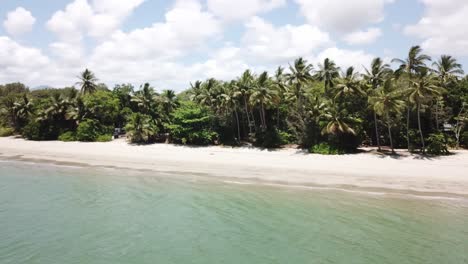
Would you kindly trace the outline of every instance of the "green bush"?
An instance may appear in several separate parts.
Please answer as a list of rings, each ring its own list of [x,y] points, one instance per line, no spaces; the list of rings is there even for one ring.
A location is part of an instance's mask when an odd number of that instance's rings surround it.
[[[328,143],[324,142],[321,143],[316,145],[315,145],[309,149],[310,154],[311,153],[327,155],[339,155],[347,153],[343,150],[338,149],[337,147],[333,146]]]
[[[0,127],[0,137],[6,137],[14,135],[14,130],[13,128],[5,127]]]
[[[271,129],[264,132],[260,132],[256,133],[255,138],[255,145],[264,148],[277,148],[283,145],[290,143],[292,136],[292,135],[286,132],[278,130],[279,129]]]
[[[78,140],[76,138],[76,133],[71,131],[67,131],[67,132],[61,134],[58,138],[58,140],[66,142],[70,142]]]
[[[468,147],[468,131],[466,131],[462,134],[461,139],[461,144],[465,146],[466,147]]]
[[[113,137],[111,134],[102,134],[104,135],[99,135],[96,140],[98,142],[108,142],[112,141]]]
[[[431,134],[428,139],[428,143],[427,150],[428,153],[434,155],[445,155],[449,154],[447,143],[447,139],[446,141],[444,134]]]
[[[61,128],[57,127],[55,124],[48,122],[41,122],[33,120],[32,120],[26,124],[23,128],[21,132],[22,136],[27,139],[32,140],[57,140],[59,135],[61,132]]]
[[[127,133],[127,138],[133,143],[140,143],[138,144],[145,143],[143,144],[151,143],[155,141],[159,131],[157,126],[155,122],[151,116],[139,113],[134,113],[129,116],[127,124],[125,128]]]
[[[79,123],[76,133],[76,138],[78,141],[87,142],[93,142],[106,139],[109,139],[109,134],[113,133],[112,132],[112,128],[101,125],[99,121],[92,119],[86,119],[83,121]],[[110,138],[112,137],[111,135]],[[108,141],[110,140],[105,140]]]
[[[173,119],[172,124],[168,125],[168,128],[174,141],[178,143],[198,145],[208,145],[214,143],[218,137],[218,133],[215,132],[213,128],[214,124],[213,116],[209,109],[200,106],[192,102],[186,102],[181,105],[181,107],[175,110],[172,114]]]

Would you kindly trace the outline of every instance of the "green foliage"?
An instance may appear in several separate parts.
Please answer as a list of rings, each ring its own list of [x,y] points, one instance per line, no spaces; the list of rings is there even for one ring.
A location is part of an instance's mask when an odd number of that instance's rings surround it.
[[[84,121],[79,124],[77,129],[76,132],[76,138],[78,141],[87,142],[93,142],[97,141],[100,136],[110,134],[112,129],[110,127],[106,127],[100,124],[98,120],[90,119],[85,119]]]
[[[113,125],[116,121],[119,111],[120,102],[118,97],[111,92],[102,90],[98,90],[91,94],[87,94],[83,97],[83,101],[84,105],[89,112],[90,113],[88,117],[97,120],[104,125]]]
[[[444,135],[440,133],[438,134],[431,134],[428,139],[428,141],[427,152],[432,155],[445,155],[449,154],[448,145],[447,141]]]
[[[192,102],[186,102],[181,105],[182,106],[173,112],[172,117],[173,119],[172,124],[168,125],[168,128],[174,141],[178,143],[198,145],[205,145],[212,144],[218,137],[218,135],[213,128],[214,118],[211,112],[206,108],[198,105]]]
[[[125,128],[127,132],[127,136],[132,143],[149,143],[154,142],[158,133],[158,128],[151,116],[139,113],[133,113],[129,118],[128,122]]]
[[[63,133],[58,137],[59,142],[60,141],[67,142],[77,141],[76,134],[76,133],[72,131],[68,131]]]
[[[309,149],[309,152],[312,153],[326,155],[338,155],[345,154],[345,152],[344,150],[340,150],[336,147],[329,144],[330,143],[323,142],[322,143],[315,145]]]
[[[6,137],[14,135],[14,130],[13,128],[5,127],[0,127],[0,137]]]
[[[275,128],[274,129],[270,129],[265,131],[256,133],[255,138],[255,146],[261,147],[264,148],[277,148],[283,145],[290,143],[292,138],[293,138],[292,135],[284,131],[281,131]]]
[[[113,137],[111,134],[102,134],[104,135],[99,135],[96,140],[96,142],[108,142],[112,141]]]
[[[51,123],[47,121],[30,120],[23,128],[21,132],[22,136],[26,138],[26,139],[39,141],[40,140],[54,140],[58,139],[59,133],[60,135],[61,130],[55,123]]]
[[[461,143],[466,147],[468,147],[468,131],[466,131],[462,134],[462,138],[461,136],[462,140],[461,140],[462,142]]]

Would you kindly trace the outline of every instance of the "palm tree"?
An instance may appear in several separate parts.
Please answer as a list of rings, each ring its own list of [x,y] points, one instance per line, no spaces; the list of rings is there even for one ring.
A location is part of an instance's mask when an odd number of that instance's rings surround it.
[[[14,103],[14,107],[15,109],[16,115],[19,120],[23,120],[28,118],[33,112],[33,104],[31,100],[30,101],[26,94],[23,94],[23,97],[19,100]]]
[[[280,66],[276,70],[273,82],[273,86],[276,91],[278,97],[277,114],[277,118],[276,116],[277,122],[277,127],[279,127],[280,121],[280,106],[281,102],[285,101],[285,98],[284,98],[289,91],[288,87],[286,84],[286,77],[284,73],[284,68]]]
[[[334,85],[334,80],[339,77],[339,67],[336,66],[335,62],[331,60],[328,58],[326,58],[323,63],[318,65],[319,69],[316,73],[316,77],[319,81],[323,81],[324,83],[325,91],[327,94]]]
[[[88,116],[89,112],[85,105],[83,100],[82,97],[77,97],[71,104],[65,116],[67,120],[73,120],[77,126],[82,121]]]
[[[267,128],[265,107],[267,107],[276,100],[276,91],[271,89],[272,84],[267,72],[263,72],[257,79],[255,84],[255,88],[250,97],[250,101],[251,105],[256,106],[256,105],[260,106],[261,127],[263,131]]]
[[[456,59],[451,56],[447,55],[442,55],[439,60],[433,63],[434,71],[438,76],[439,80],[439,85],[445,89],[447,89],[448,85],[456,81],[460,76],[464,74],[462,67],[462,65],[458,63]],[[436,124],[436,128],[438,131],[440,127],[439,124],[439,113],[440,97],[437,97],[435,105],[436,107],[435,114]]]
[[[393,73],[388,64],[384,64],[381,58],[377,57],[372,60],[370,70],[365,67],[365,74],[363,74],[363,78],[372,89],[374,91],[381,87],[385,80],[387,78]],[[377,144],[379,152],[381,150],[380,141],[380,137],[378,128],[378,124],[377,115],[375,111],[373,111],[374,122],[376,138]]]
[[[84,94],[89,94],[95,92],[97,89],[96,81],[97,83],[98,79],[96,78],[94,73],[87,69],[85,69],[85,71],[81,73],[79,77],[80,81],[76,83],[81,87],[81,93]]]
[[[256,127],[254,123],[253,125],[250,119],[251,114],[254,121],[253,112],[252,114],[249,110],[249,105],[248,101],[252,92],[255,77],[254,76],[251,72],[250,70],[245,70],[241,77],[237,79],[236,84],[237,88],[241,94],[248,123],[249,130],[249,134],[252,134],[252,127]]]
[[[351,134],[355,135],[357,133],[351,128],[350,124],[353,120],[344,110],[339,108],[337,104],[333,102],[331,102],[324,108],[321,117],[327,122],[326,126],[322,130],[322,134],[332,134],[336,135],[340,133],[347,134]]]
[[[286,79],[290,85],[293,89],[293,92],[295,96],[297,104],[297,108],[300,109],[303,104],[303,100],[304,86],[312,81],[313,77],[311,73],[313,69],[313,65],[308,63],[305,59],[301,58],[295,59],[294,66],[289,65],[289,69],[290,73],[286,74]]]
[[[211,108],[212,110],[217,111],[218,105],[217,101],[219,100],[220,91],[221,83],[212,77],[202,84],[199,93],[192,99],[196,102],[200,104]]]
[[[127,132],[129,138],[132,143],[148,143],[154,139],[158,132],[157,126],[152,118],[148,115],[143,114],[139,113],[134,113],[130,118],[125,128]]]
[[[408,91],[408,96],[410,103],[416,104],[417,111],[418,127],[419,132],[421,140],[422,148],[422,153],[425,154],[425,146],[424,137],[422,132],[421,123],[420,117],[421,107],[425,100],[434,98],[441,95],[444,90],[443,88],[437,86],[435,76],[430,74],[428,68],[424,69],[421,69],[417,76],[417,79],[411,81],[412,85]]]
[[[355,72],[354,67],[350,67],[348,68],[347,68],[346,72],[342,73],[342,76],[335,88],[335,94],[336,94],[334,98],[335,99],[342,97],[347,94],[353,93],[358,94],[364,94],[360,86],[360,83],[358,79],[359,73]]]
[[[166,113],[166,116],[169,116],[172,111],[180,105],[176,94],[175,91],[171,90],[163,90],[163,91],[159,97],[162,106]]]
[[[375,113],[376,113],[383,118],[388,130],[388,134],[392,151],[392,154],[395,154],[391,129],[393,122],[392,116],[400,113],[405,104],[403,100],[400,99],[401,95],[398,90],[394,89],[392,79],[387,79],[382,87],[380,87],[375,90],[373,90],[372,94],[369,98],[369,103]]]
[[[145,83],[142,88],[140,86],[140,90],[136,92],[131,101],[136,103],[141,112],[145,114],[150,114],[154,107],[157,98],[153,88],[151,87],[150,87],[149,83]]]
[[[61,122],[67,119],[66,118],[67,111],[70,105],[70,102],[66,99],[63,98],[60,94],[56,93],[51,97],[51,102],[49,107],[39,112],[39,117],[36,119],[39,121],[47,121],[51,120],[55,122]]]
[[[422,50],[420,46],[414,46],[410,48],[407,58],[405,60],[399,59],[393,59],[391,63],[396,62],[400,64],[399,69],[394,73],[398,76],[403,75],[401,74],[406,74],[408,79],[408,89],[411,89],[413,75],[428,67],[424,64],[432,59],[428,55],[422,54]],[[410,148],[410,135],[409,137],[410,115],[411,107],[409,97],[407,103],[407,139],[408,151]]]
[[[225,83],[223,89],[224,87],[223,92],[221,96],[222,97],[221,102],[222,110],[223,108],[226,112],[233,113],[234,113],[236,119],[237,131],[237,140],[240,141],[241,139],[240,129],[239,114],[238,116],[239,99],[242,94],[238,89],[238,88],[235,83],[235,81],[230,82],[232,83]]]

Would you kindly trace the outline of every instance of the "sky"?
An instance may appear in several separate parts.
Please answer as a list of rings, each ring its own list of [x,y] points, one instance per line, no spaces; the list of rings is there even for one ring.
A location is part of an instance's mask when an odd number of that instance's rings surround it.
[[[426,53],[436,58],[443,54],[454,55],[464,66],[468,64],[468,0],[228,0],[0,0],[0,83],[22,82],[32,88],[40,86],[64,87],[74,85],[80,72],[87,68],[93,71],[101,82],[112,87],[116,84],[129,83],[137,86],[148,81],[159,90],[170,89],[181,91],[189,87],[190,82],[214,77],[223,80],[231,80],[248,68],[256,72],[273,71],[280,65],[285,66],[302,56],[315,65],[329,56],[342,68],[353,66],[362,71],[374,57],[380,57],[389,62],[394,58],[404,58],[412,45],[421,45]]]

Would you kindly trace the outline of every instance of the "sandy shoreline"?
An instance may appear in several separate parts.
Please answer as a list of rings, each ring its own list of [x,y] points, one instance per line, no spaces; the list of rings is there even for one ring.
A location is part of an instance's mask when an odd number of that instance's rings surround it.
[[[206,147],[198,148],[160,144],[145,146],[130,145],[122,140],[105,143],[60,142],[56,141],[36,142],[10,138],[0,138],[0,159],[10,159],[52,163],[66,165],[91,166],[184,173],[191,175],[201,175],[229,180],[250,181],[259,181],[264,183],[345,188],[360,188],[370,190],[392,190],[397,192],[426,193],[433,195],[468,197],[468,151],[456,151],[455,155],[444,157],[423,159],[418,156],[407,156],[396,158],[369,153],[338,156],[328,156],[305,154],[300,151],[292,149],[273,151],[243,148]]]

